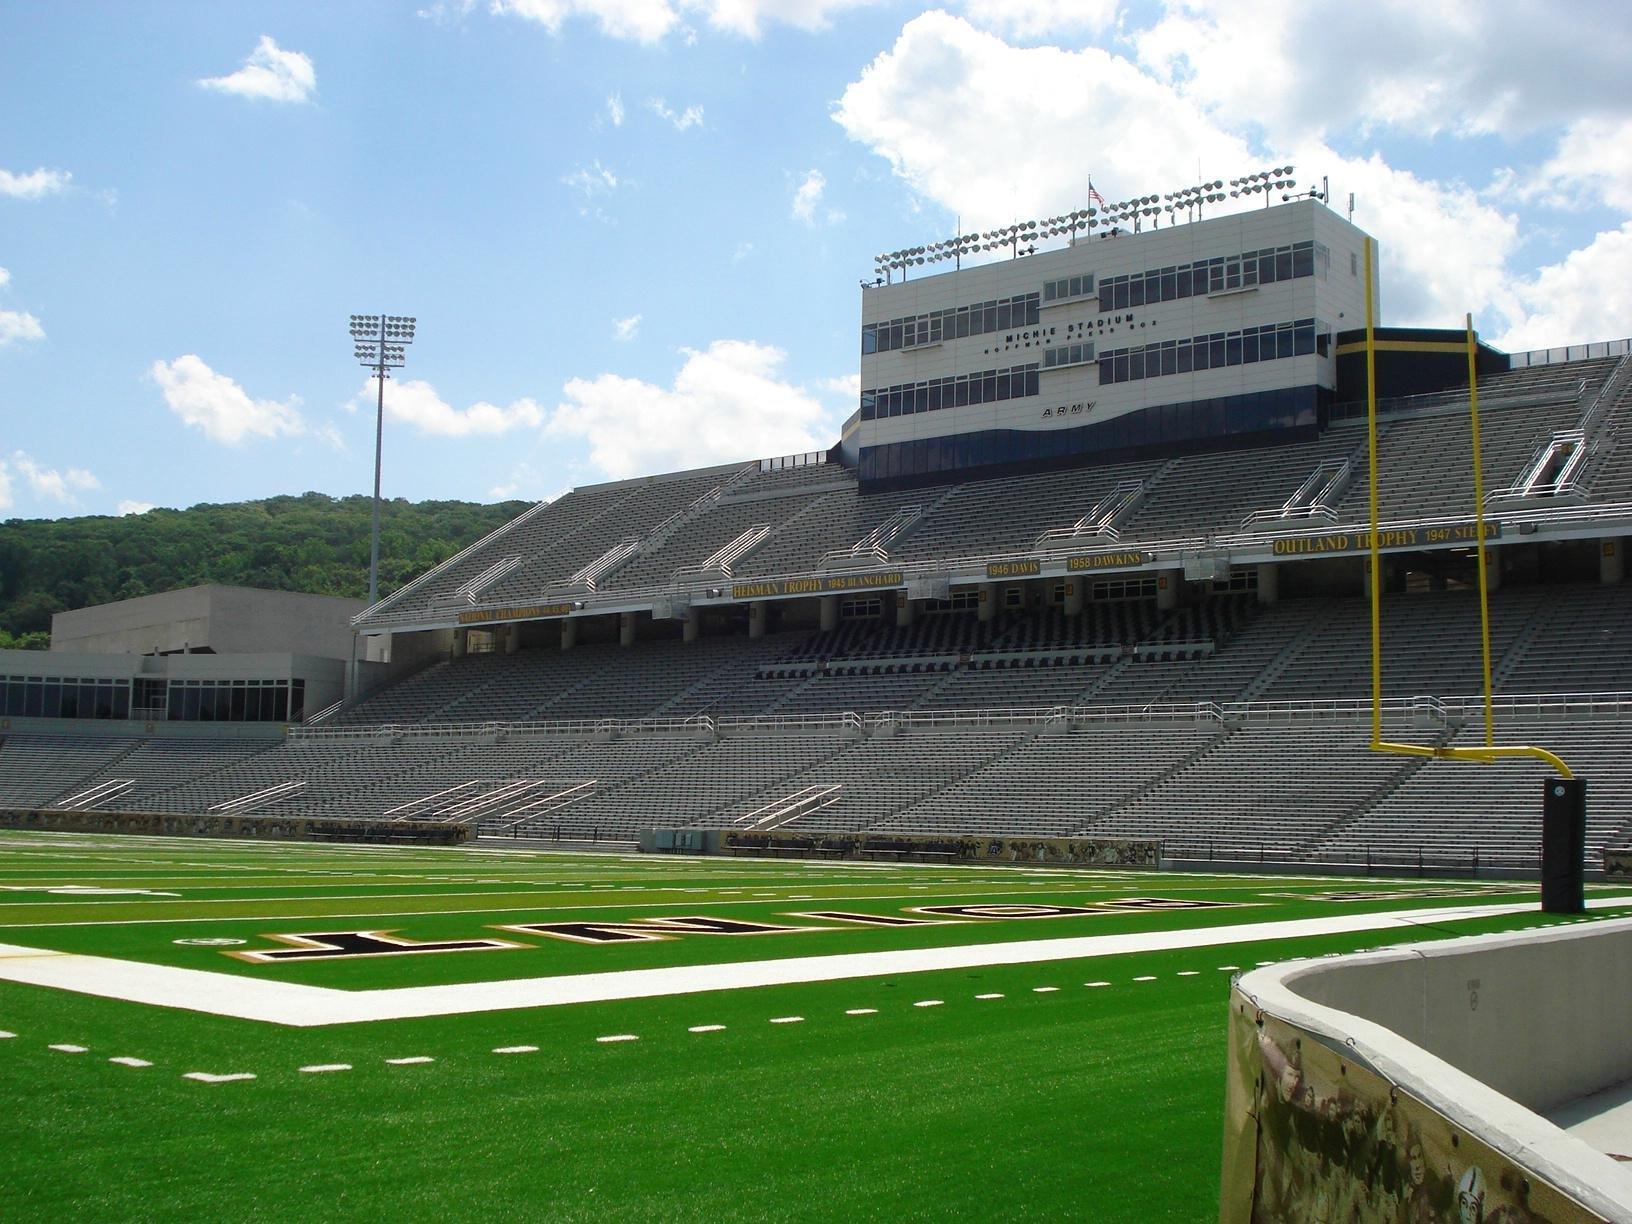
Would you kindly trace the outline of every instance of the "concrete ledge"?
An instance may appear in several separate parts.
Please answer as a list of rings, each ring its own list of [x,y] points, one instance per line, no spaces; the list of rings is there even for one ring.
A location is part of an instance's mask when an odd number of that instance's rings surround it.
[[[1221,1219],[1347,1218],[1351,1205],[1366,1219],[1409,1209],[1412,1218],[1456,1218],[1460,1208],[1479,1207],[1463,1219],[1489,1219],[1504,1205],[1514,1218],[1632,1220],[1632,1171],[1546,1120],[1538,1112],[1624,1081],[1632,1071],[1632,918],[1546,931],[1475,937],[1268,967],[1241,976],[1232,991]]]

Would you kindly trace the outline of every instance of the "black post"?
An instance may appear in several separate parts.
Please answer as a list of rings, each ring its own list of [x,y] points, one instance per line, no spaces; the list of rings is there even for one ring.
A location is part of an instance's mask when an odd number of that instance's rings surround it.
[[[1584,876],[1586,780],[1578,777],[1573,779],[1549,778],[1544,783],[1541,888],[1542,912],[1560,914],[1580,914],[1584,912]]]

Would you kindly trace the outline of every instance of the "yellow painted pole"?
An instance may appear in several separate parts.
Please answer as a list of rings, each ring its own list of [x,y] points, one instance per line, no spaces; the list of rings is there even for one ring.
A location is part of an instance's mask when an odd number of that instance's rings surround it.
[[[1478,403],[1477,342],[1470,312],[1466,317],[1467,350],[1474,491],[1474,513],[1481,627],[1485,737],[1487,747],[1494,745],[1493,689],[1487,568],[1488,564],[1485,530],[1481,443]]]
[[[1377,405],[1375,371],[1373,241],[1367,236],[1363,245],[1365,312],[1365,349],[1369,467],[1369,523],[1372,708],[1372,746],[1381,744],[1381,678],[1380,603],[1382,578],[1380,565],[1377,422]]]

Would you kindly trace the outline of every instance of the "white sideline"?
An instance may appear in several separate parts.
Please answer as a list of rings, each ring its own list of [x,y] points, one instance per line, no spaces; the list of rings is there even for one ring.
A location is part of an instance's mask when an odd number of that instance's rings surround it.
[[[1412,909],[1187,929],[698,965],[364,991],[350,991],[102,957],[0,944],[0,980],[57,988],[101,997],[298,1027],[308,1027],[608,1001],[976,967],[1025,964],[1383,930],[1409,931],[1428,923],[1528,912],[1536,902]],[[1632,907],[1632,895],[1588,900],[1590,909]]]

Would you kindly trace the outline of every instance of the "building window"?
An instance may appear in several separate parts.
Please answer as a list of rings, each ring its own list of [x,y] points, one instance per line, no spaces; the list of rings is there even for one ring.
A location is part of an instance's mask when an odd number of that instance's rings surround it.
[[[1100,353],[1098,360],[1100,385],[1111,384],[1308,355],[1318,353],[1315,319],[1304,319],[1145,345]]]
[[[1039,364],[1032,364],[984,371],[877,389],[864,389],[861,394],[861,420],[880,419],[1036,395],[1039,391]]]
[[[864,324],[862,330],[862,355],[869,355],[939,343],[945,340],[1034,325],[1039,322],[1040,294],[1033,293],[932,312],[927,314]]]

